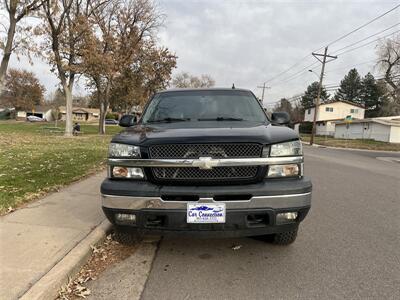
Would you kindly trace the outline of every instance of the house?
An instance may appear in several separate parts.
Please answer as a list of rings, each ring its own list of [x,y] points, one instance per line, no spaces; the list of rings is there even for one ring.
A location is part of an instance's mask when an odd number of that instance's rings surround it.
[[[19,120],[25,120],[29,116],[36,116],[41,118],[47,121],[53,121],[52,108],[51,106],[41,105],[37,105],[32,108],[33,109],[27,110],[17,110],[16,115],[16,119]]]
[[[316,135],[327,135],[334,136],[335,132],[335,121],[343,120],[350,115],[354,119],[364,119],[365,109],[363,106],[347,101],[339,100],[334,101],[328,102],[320,104],[318,109],[316,123]],[[306,108],[304,120],[306,122],[313,122],[315,107]]]
[[[13,118],[13,117],[15,114],[15,108],[11,107],[4,107],[0,106],[0,120],[5,120]]]
[[[89,121],[87,122],[93,121],[97,121],[99,118],[100,114],[100,110],[95,108],[91,108],[73,107],[72,113],[74,122],[75,121]],[[61,114],[61,120],[65,121],[66,119],[66,108],[65,106],[61,106],[60,105],[59,110]]]
[[[372,118],[355,120],[351,121],[351,123],[347,123],[343,120],[336,123],[335,128],[335,138],[355,139],[372,139],[374,140],[392,143],[400,143],[400,114],[399,116],[385,117]]]

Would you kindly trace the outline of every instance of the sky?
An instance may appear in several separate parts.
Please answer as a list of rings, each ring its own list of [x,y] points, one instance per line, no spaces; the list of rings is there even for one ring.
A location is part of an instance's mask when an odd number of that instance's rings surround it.
[[[318,80],[321,64],[311,55],[312,51],[321,52],[326,45],[397,5],[400,1],[372,0],[345,1],[331,0],[294,1],[260,0],[237,1],[233,0],[158,0],[157,4],[160,10],[165,16],[164,24],[158,34],[159,43],[168,48],[178,56],[177,67],[173,73],[188,72],[195,75],[208,74],[215,79],[217,87],[231,87],[233,83],[238,87],[252,90],[258,97],[262,96],[260,86],[265,82],[269,88],[265,90],[264,104],[269,105],[284,97],[289,98],[304,92],[308,84]],[[352,67],[356,67],[362,76],[371,71],[377,78],[383,73],[375,67],[377,41],[364,47],[339,55],[337,59],[327,64],[324,85],[338,85],[343,77]],[[390,13],[353,34],[329,46],[328,53],[332,55],[340,54],[342,48],[388,28],[400,22],[400,8]],[[56,89],[59,82],[46,63],[36,58],[31,66],[25,58],[18,60],[13,55],[10,66],[34,71],[45,86],[48,94]],[[400,24],[392,28],[343,51],[359,46],[396,31],[400,30]],[[82,95],[87,93],[82,79],[75,89],[75,94]],[[286,73],[275,77],[295,64],[298,64]],[[307,70],[313,68],[313,74]]]

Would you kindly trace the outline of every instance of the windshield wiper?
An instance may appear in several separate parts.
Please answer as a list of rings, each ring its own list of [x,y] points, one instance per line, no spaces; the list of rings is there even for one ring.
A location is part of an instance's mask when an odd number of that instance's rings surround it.
[[[190,118],[174,118],[168,117],[166,118],[154,120],[149,120],[146,122],[150,123],[165,122],[169,123],[170,122],[175,122],[190,121]]]
[[[203,118],[197,120],[199,121],[243,121],[243,119],[242,118],[226,117],[219,117],[215,118]]]

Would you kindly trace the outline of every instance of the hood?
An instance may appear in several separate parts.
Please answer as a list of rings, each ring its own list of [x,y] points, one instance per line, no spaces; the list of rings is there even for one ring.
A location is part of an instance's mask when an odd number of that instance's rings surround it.
[[[185,143],[250,143],[271,144],[298,139],[299,137],[297,133],[288,127],[273,126],[270,124],[265,124],[243,121],[233,121],[229,122],[225,121],[203,121],[201,122],[184,122],[166,123],[148,124],[144,125],[140,124],[129,128],[113,137],[112,142],[136,145],[141,146],[148,146],[158,144]]]

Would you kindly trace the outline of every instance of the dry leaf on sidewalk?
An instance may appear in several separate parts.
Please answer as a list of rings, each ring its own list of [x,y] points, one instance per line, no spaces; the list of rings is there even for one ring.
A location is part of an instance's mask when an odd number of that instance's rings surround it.
[[[242,248],[242,245],[233,245],[232,248],[232,250],[236,251]]]

